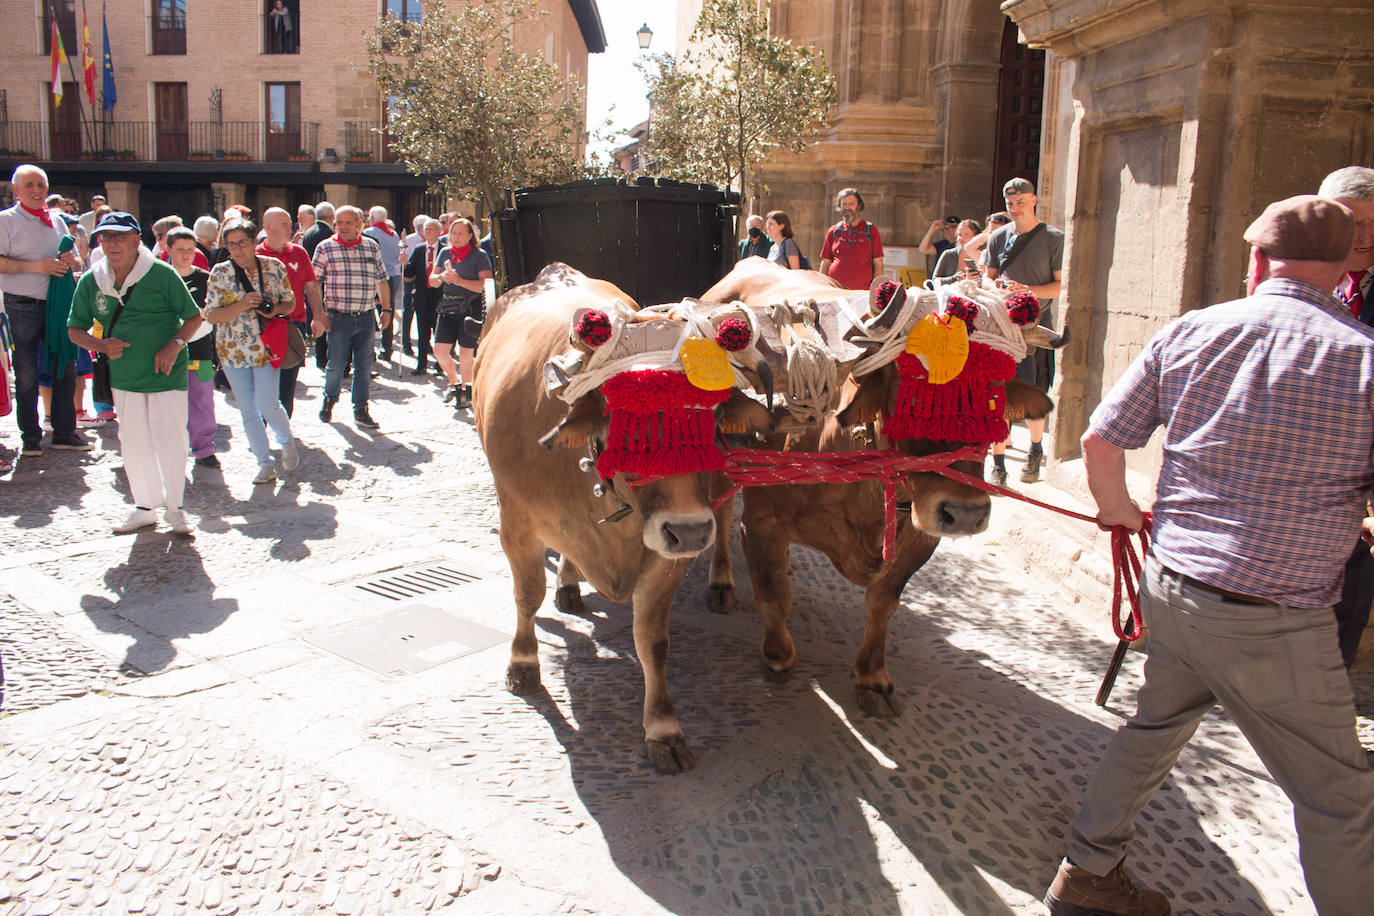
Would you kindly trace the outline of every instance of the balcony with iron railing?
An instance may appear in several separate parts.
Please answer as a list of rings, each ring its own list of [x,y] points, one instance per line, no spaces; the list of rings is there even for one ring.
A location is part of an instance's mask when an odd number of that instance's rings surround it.
[[[399,162],[399,156],[395,149],[392,136],[380,130],[382,124],[375,121],[345,121],[342,129],[343,152],[350,161],[370,161],[388,163]]]
[[[0,159],[56,161],[263,162],[314,162],[319,156],[318,122],[268,126],[256,121],[209,121],[176,123],[124,121],[88,124],[79,129],[53,128],[45,121],[11,121],[0,124]]]

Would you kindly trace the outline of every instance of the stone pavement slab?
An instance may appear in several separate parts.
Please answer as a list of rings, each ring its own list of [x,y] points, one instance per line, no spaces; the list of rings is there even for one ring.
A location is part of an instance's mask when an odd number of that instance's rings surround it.
[[[303,441],[301,468],[275,487],[254,487],[235,412],[220,401],[222,474],[193,473],[185,504],[200,528],[193,539],[157,531],[112,538],[106,526],[128,510],[114,454],[26,459],[1,484],[0,647],[7,677],[0,732],[0,912],[420,912],[441,907],[464,913],[1032,913],[1062,851],[1064,830],[1109,733],[1131,709],[1142,660],[1129,656],[1107,710],[1091,703],[1113,645],[1098,575],[1036,572],[1036,517],[999,500],[991,532],[944,545],[909,585],[889,637],[888,662],[906,713],[898,719],[870,719],[856,709],[848,670],[862,634],[862,594],[809,550],[792,551],[798,668],[781,683],[763,677],[757,654],[762,631],[737,543],[739,610],[726,616],[705,611],[706,560],[695,562],[674,605],[669,683],[698,768],[671,779],[650,770],[642,752],[642,685],[627,608],[588,594],[586,616],[558,613],[547,600],[538,618],[544,691],[523,699],[504,690],[505,644],[479,648],[410,675],[388,676],[310,640],[328,627],[382,622],[379,639],[406,638],[407,611],[436,606],[461,626],[511,633],[514,615],[491,481],[466,413],[443,408],[431,383],[383,377],[373,409],[381,435],[314,420],[319,374],[308,367],[294,427]],[[1209,715],[1173,776],[1143,814],[1131,870],[1170,895],[1179,914],[1310,914],[1286,800],[1221,711]],[[384,600],[358,584],[440,562],[473,574],[473,582],[400,601]],[[1352,677],[1364,714],[1374,712],[1374,672],[1361,668]],[[1089,539],[1059,562],[1091,571],[1099,561]]]

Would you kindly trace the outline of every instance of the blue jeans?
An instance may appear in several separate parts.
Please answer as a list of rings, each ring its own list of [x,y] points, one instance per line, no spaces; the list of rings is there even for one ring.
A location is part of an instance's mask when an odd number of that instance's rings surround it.
[[[43,437],[38,410],[38,354],[44,347],[46,303],[42,302],[18,302],[7,293],[4,298],[13,342],[13,366],[15,381],[17,423],[24,443],[38,443]],[[74,394],[75,390],[75,362],[69,362],[59,378],[54,378],[52,404],[52,421],[54,436],[73,435],[75,430]]]
[[[368,407],[371,370],[374,361],[373,342],[376,332],[376,314],[371,310],[357,315],[337,313],[329,314],[330,328],[327,336],[328,356],[324,394],[326,403],[333,404],[339,399],[343,376],[351,353],[353,370],[352,399],[355,412],[364,410]]]
[[[269,426],[280,447],[284,448],[293,438],[287,415],[279,400],[279,370],[268,365],[259,367],[232,367],[224,364],[223,369],[233,391],[250,448],[260,467],[274,465],[265,429]]]

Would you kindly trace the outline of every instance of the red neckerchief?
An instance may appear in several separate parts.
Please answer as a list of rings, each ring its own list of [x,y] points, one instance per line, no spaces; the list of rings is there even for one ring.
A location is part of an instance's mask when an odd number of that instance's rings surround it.
[[[388,235],[395,236],[396,234],[392,229],[383,222],[375,222],[371,224],[372,228],[380,229]]]
[[[1364,298],[1361,291],[1361,285],[1367,270],[1346,272],[1350,284],[1348,292],[1342,297],[1356,319],[1360,319]]]
[[[54,227],[50,213],[46,208],[38,210],[31,209],[20,202],[20,207],[26,212],[40,219],[44,224],[50,228]]]
[[[360,243],[363,237],[360,235],[352,241],[346,241],[336,235],[335,237],[339,244],[346,248],[350,248],[357,247]]]
[[[473,249],[470,243],[460,248],[451,250],[451,264],[456,264],[466,259]]]

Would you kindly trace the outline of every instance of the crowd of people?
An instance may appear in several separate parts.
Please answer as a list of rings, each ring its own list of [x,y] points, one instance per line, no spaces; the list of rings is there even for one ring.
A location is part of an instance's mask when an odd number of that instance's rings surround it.
[[[319,419],[328,424],[349,375],[354,425],[374,433],[381,428],[369,409],[376,360],[401,368],[394,352],[415,357],[413,377],[441,373],[447,381],[443,400],[460,410],[470,406],[474,353],[485,309],[485,282],[493,277],[493,255],[472,221],[452,213],[414,218],[414,232],[402,238],[384,207],[361,208],[324,202],[299,207],[295,219],[284,208],[267,208],[256,223],[249,207],[237,203],[218,217],[201,215],[188,227],[180,215],[166,215],[151,223],[152,247],[143,244],[143,228],[133,214],[112,210],[100,194],[80,216],[75,202],[49,192],[47,176],[39,166],[20,165],[11,176],[16,205],[0,212],[0,284],[4,304],[0,353],[0,416],[15,412],[20,435],[19,459],[38,458],[51,450],[89,451],[94,447],[82,429],[114,422],[135,508],[113,530],[126,534],[158,523],[157,509],[175,533],[192,532],[181,506],[188,461],[209,472],[217,471],[216,388],[224,391],[238,411],[240,430],[257,464],[254,485],[272,484],[279,473],[295,470],[301,458],[292,426],[301,367],[314,340],[316,365],[325,374]],[[0,473],[11,468],[16,458],[0,447]]]

